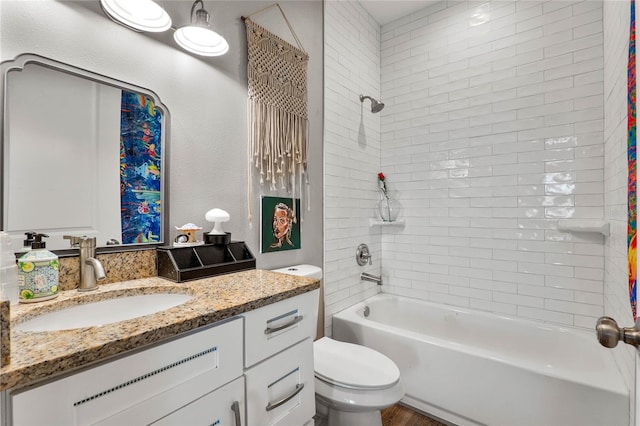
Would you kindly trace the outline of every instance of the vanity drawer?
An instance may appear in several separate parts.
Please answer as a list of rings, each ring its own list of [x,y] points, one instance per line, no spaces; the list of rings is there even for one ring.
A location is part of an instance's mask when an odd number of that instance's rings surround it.
[[[60,424],[71,425],[94,424],[147,424],[160,418],[242,375],[242,319],[234,320],[199,331],[171,341],[28,390],[11,393],[13,425],[41,424]]]
[[[315,336],[317,317],[317,304],[319,291],[315,290],[295,297],[284,300],[243,314],[245,318],[245,367],[249,367],[290,346],[308,337],[312,338]]]
[[[313,344],[311,338],[307,338],[290,348],[245,371],[247,405],[247,424],[264,426],[279,425],[303,425],[315,415],[315,400],[313,358]]]
[[[240,377],[232,382],[214,391],[207,394],[195,401],[163,418],[153,423],[153,425],[160,426],[211,425],[223,426],[221,425],[238,426],[245,425],[244,378]]]

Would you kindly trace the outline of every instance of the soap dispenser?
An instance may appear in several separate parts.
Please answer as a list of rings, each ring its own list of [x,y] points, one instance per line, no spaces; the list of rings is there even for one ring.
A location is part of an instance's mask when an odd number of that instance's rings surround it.
[[[23,246],[19,252],[23,253],[31,250],[33,242],[35,241],[34,237],[36,234],[36,232],[30,231],[25,233],[26,238],[23,241]]]
[[[37,233],[33,235],[34,240],[31,245],[31,250],[18,259],[19,279],[19,301],[22,303],[27,303],[48,300],[58,296],[59,263],[57,255],[46,249],[46,245],[42,238],[49,236]]]

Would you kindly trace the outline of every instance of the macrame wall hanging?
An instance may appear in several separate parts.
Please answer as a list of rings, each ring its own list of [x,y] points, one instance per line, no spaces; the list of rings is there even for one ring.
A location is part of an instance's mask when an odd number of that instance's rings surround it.
[[[307,66],[309,58],[281,7],[277,3],[246,17],[242,17],[246,27],[248,51],[248,167],[248,220],[252,225],[252,197],[253,173],[259,175],[260,187],[267,191],[285,191],[293,197],[306,198],[307,209],[309,209],[309,185],[307,173],[308,136],[307,87]],[[250,18],[276,6],[280,11],[298,46],[294,46],[254,22]],[[299,213],[294,211],[294,221]]]

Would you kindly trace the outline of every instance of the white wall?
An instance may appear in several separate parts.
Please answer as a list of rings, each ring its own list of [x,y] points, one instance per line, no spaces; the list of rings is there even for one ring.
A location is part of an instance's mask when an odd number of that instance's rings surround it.
[[[604,145],[605,154],[604,173],[605,204],[604,215],[611,227],[611,236],[607,239],[605,247],[604,314],[614,318],[622,326],[629,326],[633,323],[627,286],[628,269],[627,264],[627,126],[627,65],[630,6],[628,2],[606,1],[604,5],[603,21],[604,35]],[[620,344],[612,351],[628,387],[634,394],[635,352],[631,346]]]
[[[239,19],[274,3],[265,1],[205,1],[206,8],[212,13],[212,22],[216,29],[227,38],[231,50],[224,56],[210,59],[192,56],[174,45],[171,32],[155,35],[136,33],[114,23],[103,14],[97,1],[19,1],[3,0],[0,4],[0,59],[4,61],[26,52],[35,53],[148,88],[156,92],[170,111],[171,167],[169,179],[171,226],[192,222],[204,226],[212,226],[204,220],[204,214],[214,206],[229,211],[232,220],[225,227],[234,240],[246,240],[257,259],[258,267],[271,268],[296,263],[322,264],[322,1],[285,1],[281,5],[305,49],[310,55],[308,74],[310,137],[310,177],[312,192],[312,211],[306,214],[302,226],[302,250],[260,255],[259,220],[250,230],[247,221],[246,41],[244,23]],[[276,8],[255,17],[255,21],[290,41],[296,43]],[[189,0],[161,2],[174,18],[174,26],[184,25],[193,2]],[[254,216],[258,210],[260,190],[254,187],[253,196]]]
[[[379,26],[357,2],[327,1],[325,5],[325,126],[324,135],[325,157],[325,255],[324,276],[326,311],[325,334],[331,335],[331,315],[379,291],[374,283],[360,281],[359,276],[362,271],[379,274],[382,258],[379,229],[371,229],[368,222],[375,214],[378,197],[377,190],[377,175],[380,163],[380,114],[371,114],[369,100],[361,105],[359,94],[380,98],[380,39]],[[358,266],[355,258],[356,248],[361,243],[367,243],[373,256],[372,265]]]

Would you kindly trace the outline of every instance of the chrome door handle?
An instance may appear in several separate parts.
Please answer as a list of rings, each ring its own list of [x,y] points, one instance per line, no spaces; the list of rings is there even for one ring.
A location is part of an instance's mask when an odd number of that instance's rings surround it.
[[[293,392],[286,396],[275,402],[271,402],[265,407],[266,411],[270,411],[284,404],[301,392],[304,387],[304,383],[300,383],[298,384],[297,384]]]
[[[640,346],[640,319],[638,319],[633,327],[620,328],[615,320],[609,317],[604,316],[599,318],[596,325],[596,330],[598,341],[604,346],[608,348],[613,348],[617,345],[618,341],[622,341],[628,344],[635,346],[636,348]]]
[[[235,426],[241,426],[240,406],[238,401],[234,401],[231,407],[231,409],[234,413],[235,419]]]
[[[271,334],[275,332],[279,331],[292,326],[296,324],[302,320],[303,319],[303,315],[298,315],[288,322],[279,326],[271,328],[272,327],[268,327],[264,330],[264,334]]]

